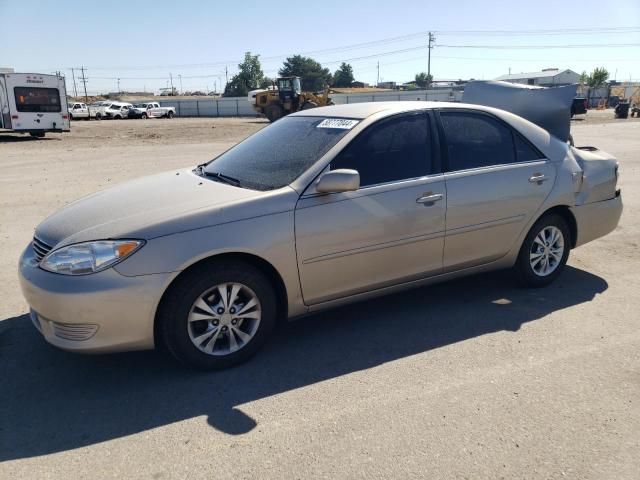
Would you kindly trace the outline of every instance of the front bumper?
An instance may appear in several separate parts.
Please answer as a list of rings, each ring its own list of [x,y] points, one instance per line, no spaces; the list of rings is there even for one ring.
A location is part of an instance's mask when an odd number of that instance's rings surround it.
[[[621,217],[623,208],[621,195],[621,191],[617,189],[615,198],[607,200],[590,203],[577,206],[570,208],[576,220],[578,236],[577,234],[576,247],[596,239],[604,236],[613,231],[617,226]]]
[[[66,350],[84,352],[108,352],[149,349],[154,347],[154,320],[156,308],[165,289],[170,281],[171,274],[159,274],[130,277],[122,276],[112,268],[95,274],[79,276],[69,276],[48,272],[39,268],[30,244],[20,258],[19,273],[22,292],[31,309],[31,320],[49,343]]]

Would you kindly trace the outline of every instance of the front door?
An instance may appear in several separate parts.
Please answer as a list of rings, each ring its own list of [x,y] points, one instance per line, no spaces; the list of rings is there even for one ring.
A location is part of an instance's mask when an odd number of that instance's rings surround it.
[[[555,166],[522,136],[505,123],[489,114],[460,110],[442,110],[440,114],[445,139],[447,156],[447,170],[445,177],[447,190],[447,219],[444,255],[444,271],[451,271],[491,262],[502,257],[515,247],[515,241],[549,194],[555,181]]]
[[[311,305],[440,273],[442,269],[443,242],[446,204],[445,180],[432,156],[432,139],[429,117],[423,112],[397,116],[377,122],[358,136],[331,162],[330,169],[347,168],[357,170],[361,178],[360,188],[353,192],[317,194],[312,184],[298,203],[295,216],[296,246],[301,284],[305,303]]]

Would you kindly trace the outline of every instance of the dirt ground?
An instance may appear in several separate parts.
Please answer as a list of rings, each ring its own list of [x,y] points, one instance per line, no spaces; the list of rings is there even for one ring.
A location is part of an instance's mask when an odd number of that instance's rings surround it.
[[[573,251],[566,271],[552,286],[539,290],[518,289],[506,272],[471,277],[322,313],[286,326],[253,361],[225,372],[205,374],[188,371],[157,352],[94,356],[69,355],[46,344],[29,322],[16,277],[18,257],[31,239],[34,227],[47,215],[76,198],[133,177],[201,163],[267,124],[262,119],[189,119],[73,122],[72,133],[40,140],[0,134],[0,299],[0,479],[128,478],[433,478],[632,479],[640,472],[640,212],[640,120],[614,120],[612,110],[590,113],[571,122],[577,145],[595,145],[615,155],[621,163],[621,185],[625,211],[616,232]]]

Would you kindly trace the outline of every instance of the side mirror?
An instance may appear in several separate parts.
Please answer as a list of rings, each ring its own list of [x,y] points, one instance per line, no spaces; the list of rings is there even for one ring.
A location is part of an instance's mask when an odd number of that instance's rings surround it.
[[[360,175],[356,170],[346,169],[340,169],[327,172],[320,177],[316,184],[316,191],[320,193],[334,193],[352,191],[357,190],[360,186]]]

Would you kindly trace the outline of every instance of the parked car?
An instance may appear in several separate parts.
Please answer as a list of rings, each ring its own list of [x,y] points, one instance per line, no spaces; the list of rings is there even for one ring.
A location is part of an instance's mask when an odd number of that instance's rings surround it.
[[[581,97],[575,97],[573,101],[571,108],[571,118],[575,115],[583,114],[587,114],[588,102],[587,98]]]
[[[127,118],[129,114],[129,110],[132,105],[128,103],[118,102],[112,102],[104,106],[104,114],[103,118],[120,119]]]
[[[155,117],[162,118],[172,118],[175,114],[175,107],[162,107],[156,102],[147,102],[133,105],[129,112],[129,116],[132,118],[151,118]]]
[[[69,105],[69,118],[72,120],[79,119],[83,119],[88,120],[92,118],[100,119],[103,115],[103,109],[101,105],[94,106],[94,104],[88,105],[84,103],[78,102]]]
[[[613,231],[623,210],[615,158],[594,148],[576,149],[521,117],[490,107],[439,102],[378,102],[324,107],[298,112],[273,123],[206,164],[138,179],[71,203],[42,222],[20,260],[20,281],[35,326],[52,345],[78,352],[106,352],[152,348],[161,345],[183,362],[205,369],[226,367],[247,359],[263,345],[279,317],[291,318],[343,304],[474,273],[511,267],[522,284],[541,288],[560,276],[571,250]],[[395,318],[394,328],[402,329],[402,318]]]

